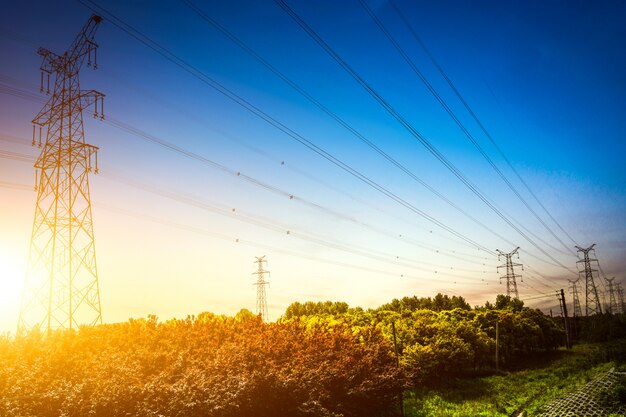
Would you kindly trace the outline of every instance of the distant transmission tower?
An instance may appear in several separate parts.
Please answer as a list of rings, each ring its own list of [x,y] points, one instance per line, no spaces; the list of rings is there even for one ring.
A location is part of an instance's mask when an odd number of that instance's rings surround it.
[[[266,322],[268,318],[268,311],[265,288],[265,285],[269,285],[269,281],[265,281],[265,274],[269,275],[270,271],[264,270],[263,263],[267,264],[267,260],[265,260],[265,255],[260,257],[256,257],[254,263],[258,264],[257,271],[252,274],[257,276],[257,282],[253,285],[257,285],[257,295],[256,306],[257,314],[261,317],[264,322]]]
[[[608,313],[611,314],[617,314],[619,310],[618,309],[617,301],[615,291],[614,281],[615,277],[611,278],[605,278],[606,281],[608,286],[609,296]]]
[[[597,288],[594,279],[594,272],[597,273],[597,269],[592,269],[591,262],[597,262],[597,259],[589,259],[589,252],[593,250],[595,244],[593,244],[587,248],[583,248],[576,246],[578,252],[582,252],[584,255],[584,259],[577,261],[577,264],[584,263],[584,269],[579,271],[580,275],[585,277],[585,296],[586,300],[585,311],[585,315],[595,314],[602,313],[601,303],[598,294]]]
[[[570,282],[571,286],[570,291],[572,295],[573,303],[573,316],[576,317],[581,317],[582,315],[582,311],[579,299],[579,295],[577,283],[578,283],[579,279],[573,281],[571,280],[567,280]]]
[[[519,263],[512,263],[512,256],[517,254],[519,260],[519,252],[518,254],[519,247],[518,247],[510,253],[506,253],[498,249],[497,248],[499,262],[502,257],[506,258],[506,263],[503,265],[497,267],[498,271],[502,268],[506,268],[506,277],[505,275],[507,286],[507,296],[512,297],[519,300],[519,294],[518,292],[516,278],[520,278],[523,282],[521,275],[516,275],[514,271],[514,267],[521,267],[523,271],[523,265]],[[500,276],[500,283],[502,279]]]
[[[94,15],[88,21],[66,52],[59,55],[41,47],[37,52],[44,58],[41,67],[41,91],[50,94],[50,79],[53,78],[53,89],[51,97],[33,121],[33,146],[37,143],[42,150],[35,164],[37,200],[31,238],[28,267],[18,322],[18,335],[35,327],[45,331],[60,328],[75,328],[80,324],[94,325],[102,321],[88,175],[94,169],[97,174],[97,147],[85,143],[82,110],[94,104],[94,116],[103,119],[103,94],[94,90],[80,90],[79,72],[86,59],[89,67],[97,68],[94,35],[102,18]],[[42,145],[42,129],[46,128],[45,141]]]
[[[626,313],[626,306],[624,296],[624,291],[622,287],[622,283],[617,283],[616,286],[617,295],[619,300],[620,310],[621,313],[624,314]]]

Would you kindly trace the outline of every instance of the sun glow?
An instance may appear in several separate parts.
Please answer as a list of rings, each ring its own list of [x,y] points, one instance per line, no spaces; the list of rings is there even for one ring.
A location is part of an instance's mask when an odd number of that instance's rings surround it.
[[[19,309],[22,285],[25,271],[25,258],[19,252],[6,247],[0,247],[0,324],[1,328],[6,328],[17,323],[17,317]]]

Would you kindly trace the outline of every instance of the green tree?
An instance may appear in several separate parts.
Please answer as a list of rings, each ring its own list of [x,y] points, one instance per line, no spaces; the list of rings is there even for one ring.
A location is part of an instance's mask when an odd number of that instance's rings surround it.
[[[331,301],[317,302],[310,302],[303,302],[305,303],[295,302],[290,304],[287,308],[283,318],[287,320],[299,317],[305,316],[322,315],[326,314],[331,315],[337,315],[346,314],[349,309],[349,305],[344,302],[335,302]]]

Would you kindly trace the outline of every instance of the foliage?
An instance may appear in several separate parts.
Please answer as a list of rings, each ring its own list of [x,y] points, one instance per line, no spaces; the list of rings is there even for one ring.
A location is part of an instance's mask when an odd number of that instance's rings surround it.
[[[349,308],[348,304],[344,302],[334,302],[330,301],[320,302],[309,302],[311,301],[302,303],[295,302],[288,306],[285,313],[284,318],[288,320],[294,318],[303,316],[322,315],[338,315],[347,313]]]
[[[462,377],[493,370],[497,326],[501,369],[510,370],[524,366],[539,352],[552,352],[565,342],[562,323],[509,297],[498,296],[495,303],[471,309],[462,297],[438,294],[432,298],[403,297],[373,310],[351,308],[344,302],[297,302],[290,305],[278,323],[264,323],[249,310],[242,309],[233,318],[204,313],[196,317],[160,322],[154,317],[72,331],[57,331],[45,336],[35,332],[14,340],[6,336],[0,336],[0,416],[150,416],[267,417],[272,416],[301,417],[382,417],[396,414],[398,395],[404,389],[417,387],[408,402],[418,415],[447,414],[450,398],[435,390]],[[497,376],[481,380],[473,389],[500,384]],[[503,402],[498,398],[494,407],[488,409],[497,414],[515,402]],[[460,415],[481,415],[481,409],[464,408]],[[616,354],[610,350],[601,350],[594,354],[605,359]],[[620,319],[614,317],[610,330],[616,335]],[[584,335],[583,323],[578,321],[580,333]]]
[[[577,340],[590,343],[603,342],[615,339],[626,337],[626,313],[617,314],[613,315],[604,313],[587,317],[578,317],[572,320],[572,326]]]
[[[383,416],[392,413],[403,379],[393,357],[391,344],[374,328],[356,330],[344,325],[326,326],[322,324],[308,326],[297,321],[267,324],[243,312],[236,319],[204,313],[196,317],[159,323],[155,317],[73,331],[56,331],[45,337],[36,332],[15,340],[0,339],[0,415],[7,416],[199,416],[231,417],[310,416]]]
[[[405,394],[405,409],[407,417],[446,416],[506,416],[513,415],[515,411],[525,410],[529,415],[534,415],[545,405],[558,397],[583,385],[599,375],[614,367],[619,367],[626,359],[626,340],[620,340],[608,344],[576,345],[572,351],[561,350],[551,352],[525,361],[525,368],[516,371],[467,379],[453,379],[437,387],[419,387]],[[608,402],[619,401],[623,392],[623,386],[619,386],[604,399]],[[606,358],[611,358],[609,363]]]
[[[500,294],[496,296],[495,309],[501,310],[505,309],[509,309],[513,311],[521,311],[524,306],[524,302],[519,299],[513,298],[507,295]]]
[[[332,325],[339,323],[356,328],[377,327],[391,342],[395,341],[401,365],[414,384],[424,384],[435,385],[446,378],[459,376],[494,365],[496,338],[495,329],[497,321],[499,328],[500,366],[511,366],[521,362],[523,358],[536,352],[553,350],[564,344],[565,336],[563,329],[553,320],[540,311],[524,307],[522,301],[503,295],[498,296],[493,308],[479,308],[472,310],[462,297],[438,294],[432,298],[405,297],[399,300],[395,299],[375,310],[350,309],[346,303],[327,302],[315,303],[295,303],[289,306],[283,318],[284,321],[297,320],[301,322]]]
[[[458,309],[471,310],[470,305],[466,302],[464,298],[460,296],[450,296],[439,293],[434,298],[426,297],[419,298],[415,296],[411,297],[404,297],[401,299],[393,299],[390,303],[385,304],[378,308],[379,311],[394,311],[399,313],[412,312],[419,310],[425,310],[440,311]]]

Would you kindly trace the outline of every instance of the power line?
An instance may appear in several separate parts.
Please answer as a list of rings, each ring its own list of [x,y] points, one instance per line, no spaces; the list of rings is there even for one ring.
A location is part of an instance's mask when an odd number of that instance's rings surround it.
[[[377,233],[403,242],[407,242],[422,247],[428,247],[420,242],[418,243],[406,238],[406,235],[399,234],[384,230],[316,203],[309,201],[269,184],[263,182],[255,178],[211,160],[196,153],[185,149],[179,146],[120,121],[108,115],[107,123],[113,126],[126,131],[138,137],[144,138],[153,143],[164,147],[170,150],[209,165],[228,174],[233,175],[260,187],[268,190],[285,197],[302,203],[308,206],[322,211],[333,216],[353,223],[371,230]],[[440,254],[440,249],[435,251]],[[453,256],[458,259],[462,259],[457,256]],[[429,250],[433,250],[429,246]]]
[[[0,156],[1,158],[10,159],[23,162],[33,162],[36,160],[32,156],[6,150],[0,149]]]
[[[447,267],[409,259],[402,259],[413,263],[431,265],[439,268],[435,270],[426,269],[395,260],[393,255],[372,251],[367,249],[344,245],[327,241],[313,235],[301,233],[262,219],[256,218],[241,212],[218,204],[193,200],[191,196],[179,195],[144,184],[116,175],[112,175],[105,172],[103,176],[157,195],[161,197],[172,199],[179,202],[220,214],[283,234],[295,237],[313,243],[333,249],[353,254],[398,266],[409,268],[465,280],[478,281],[478,280],[446,272]],[[8,188],[32,189],[26,185],[0,182],[0,186]],[[225,236],[213,232],[213,236],[222,237]],[[461,271],[464,269],[449,267],[453,270]],[[467,272],[479,272],[467,270]],[[237,213],[235,216],[230,213]]]
[[[240,174],[239,172],[228,168],[218,163],[211,161],[200,155],[157,137],[125,123],[118,121],[114,118],[109,117],[110,124],[136,136],[145,139],[154,144],[160,145],[169,150],[180,153],[185,156],[193,158],[227,172],[230,171],[231,174]],[[435,252],[440,253],[460,259],[469,262],[476,262],[461,258],[453,254],[457,251],[452,251],[452,254],[448,253],[444,250],[436,249]],[[292,195],[288,192],[277,190],[280,193],[285,196]],[[411,242],[421,247],[425,247],[423,244],[416,242]],[[254,180],[250,182],[258,184],[258,181]],[[431,250],[433,250],[431,245],[431,247],[425,246]],[[406,236],[400,235],[405,240]],[[386,233],[390,236],[392,234]],[[270,185],[268,188],[272,188]]]
[[[153,137],[145,137],[150,134],[148,134],[130,126],[119,123],[115,123],[115,119],[113,119],[113,122],[109,123],[119,128],[124,129],[137,136],[143,136],[151,141],[162,145],[171,150],[178,151],[184,154],[190,152],[170,143],[157,143],[163,140]],[[436,249],[435,252],[444,254],[444,255],[453,257],[468,262],[476,262],[461,258],[453,254],[457,251],[452,251],[451,250],[452,254],[447,251],[443,249]],[[429,247],[422,244],[417,244],[418,246],[422,247],[426,247],[431,250],[433,250],[432,245]],[[196,155],[196,159],[201,158]],[[483,267],[486,264],[482,263]],[[402,236],[405,238],[407,236]],[[416,244],[414,241],[413,244]]]
[[[262,149],[251,145],[234,135],[214,126],[206,127],[206,120],[171,102],[153,94],[152,92],[126,83],[127,88],[132,89],[148,98],[151,102],[155,102],[188,118],[199,124],[205,129],[210,129],[249,150],[279,165],[326,188],[349,198],[354,201],[411,226],[419,228],[448,240],[465,245],[474,249],[478,249],[464,241],[460,241],[446,234],[441,234],[433,230],[417,224],[381,208],[343,189],[337,187],[304,170],[293,164],[289,164],[285,159],[274,156]],[[458,258],[453,254],[460,252],[418,242],[412,242],[414,245],[419,246],[438,253],[443,253],[447,256]],[[122,79],[116,78],[116,82],[124,82]],[[400,236],[404,239],[408,237],[404,234]],[[466,254],[466,256],[474,257],[474,254]]]
[[[204,83],[210,86],[223,95],[301,144],[319,155],[333,164],[392,200],[473,246],[495,255],[493,251],[481,245],[441,222],[372,180],[293,130],[221,84],[154,41],[91,0],[77,0],[90,9],[99,11],[108,16],[110,21],[118,28]]]
[[[428,80],[417,67],[412,60],[387,29],[383,23],[370,8],[364,0],[358,0],[361,5],[383,33],[409,66],[440,104],[461,130],[492,168],[505,183],[508,187],[534,216],[552,235],[556,239],[569,251],[572,256],[576,256],[574,252],[566,245],[561,240],[543,220],[539,216],[497,166],[484,150],[473,136],[440,95]],[[508,219],[513,217],[504,213]]]
[[[107,178],[162,197],[231,218],[268,230],[322,246],[327,248],[344,252],[389,264],[408,268],[421,270],[439,275],[451,276],[463,280],[478,280],[451,273],[438,269],[433,270],[406,263],[395,255],[334,241],[329,240],[315,234],[302,232],[277,223],[273,221],[248,214],[242,211],[219,203],[202,200],[191,194],[176,192],[152,185],[140,182],[133,179],[106,171],[102,175]],[[411,260],[412,263],[421,264],[419,260]]]
[[[21,190],[25,190],[32,191],[33,187],[25,184],[16,183],[3,181],[0,181],[0,187],[4,188]]]
[[[451,281],[438,279],[434,282],[432,278],[419,277],[404,273],[400,274],[391,272],[387,270],[377,269],[313,256],[257,242],[226,235],[194,226],[186,225],[151,216],[144,213],[139,213],[124,209],[105,203],[95,201],[94,206],[111,212],[118,213],[145,221],[156,223],[181,230],[222,240],[230,242],[237,245],[247,245],[259,249],[269,250],[302,259],[370,273],[431,283],[441,283],[457,285],[488,285],[488,282],[465,282]],[[0,182],[0,187],[12,188],[30,191],[32,188],[25,184]],[[456,291],[449,288],[445,289],[451,293],[456,293]]]
[[[528,301],[539,300],[539,299],[555,297],[556,296],[556,292],[554,293],[545,293],[534,296],[524,298],[524,301]]]
[[[366,272],[398,278],[404,278],[432,283],[432,278],[419,277],[407,274],[394,273],[387,270],[382,270],[344,262],[332,260],[277,247],[258,242],[245,239],[238,237],[226,235],[194,226],[186,225],[148,215],[144,213],[139,213],[100,202],[95,202],[96,207],[142,220],[152,222],[185,231],[226,241],[239,245],[246,245],[256,248],[284,254],[302,259]],[[459,284],[457,281],[438,280],[435,283]],[[461,285],[484,285],[480,283],[464,283]]]
[[[284,82],[347,130],[358,139],[364,143],[389,162],[440,199],[472,221],[502,240],[511,244],[507,239],[470,214],[419,177],[404,165],[380,148],[373,142],[338,115],[313,97],[313,96],[275,67],[255,51],[189,0],[182,0],[186,5],[206,22],[219,31],[244,51],[251,56]]]
[[[543,254],[564,269],[569,270],[569,268],[556,259],[542,248],[515,225],[489,201],[479,189],[474,185],[428,140],[418,131],[401,115],[348,64],[309,25],[282,0],[274,0],[275,3],[284,11],[323,49],[360,85],[394,118],[437,159],[469,189],[503,220]]]
[[[416,41],[422,48],[430,60],[445,80],[460,101],[471,116],[476,122],[482,131],[496,149],[519,180],[534,199],[561,231],[576,245],[577,243],[571,236],[553,216],[518,172],[481,121],[444,70],[427,47],[421,38],[397,6],[394,0],[390,0],[390,4],[408,29],[411,34]],[[569,254],[576,256],[572,249],[561,241],[554,233],[551,229],[540,220],[555,238],[565,247]]]
[[[367,224],[363,222],[348,218],[359,226],[363,227],[385,236],[395,239],[404,243],[416,244],[410,240],[403,239],[402,236]],[[14,159],[25,162],[32,162],[33,158],[28,155],[6,151],[0,149],[0,157]],[[209,160],[195,153],[191,156],[204,162],[208,162],[212,166],[216,165],[221,170],[239,177],[242,177],[239,172],[228,168],[222,165]],[[145,132],[141,135],[145,136],[155,143],[159,143],[165,145],[169,143],[153,136],[148,136]],[[448,269],[443,266],[421,261],[411,261],[424,265],[429,265],[441,268]],[[457,271],[476,272],[481,271],[470,270],[459,268],[449,267]],[[456,257],[461,260],[468,262],[478,263],[484,266],[484,263],[468,260],[462,258]],[[119,122],[115,121],[110,123],[114,126],[127,126]],[[131,129],[130,133],[138,134],[142,132],[137,129]],[[343,217],[345,216],[330,210],[331,214]],[[324,210],[324,206],[314,205],[314,207]],[[259,185],[259,181],[255,179],[252,184]],[[281,194],[290,196],[289,192],[281,192]],[[179,149],[171,144],[172,149]],[[393,258],[394,255],[384,254]],[[181,149],[180,152],[188,152]],[[395,259],[400,259],[397,255]],[[109,121],[113,118],[108,117]],[[425,245],[419,245],[421,248]],[[440,253],[436,249],[435,252]]]
[[[454,254],[458,251],[439,248],[409,238],[404,234],[395,235],[395,234],[358,221],[348,216],[297,197],[290,193],[256,179],[243,174],[239,171],[227,167],[219,163],[212,161],[201,155],[146,132],[129,124],[120,121],[110,116],[108,116],[105,122],[110,125],[152,143],[163,147],[168,150],[178,153],[182,155],[201,162],[227,173],[248,181],[265,189],[301,202],[341,218],[358,223],[378,232],[394,238],[398,240],[407,241],[416,246],[420,247],[458,259],[485,265],[484,263],[464,259]],[[26,142],[18,138],[4,138],[0,137],[0,139],[22,144]],[[393,216],[387,211],[382,210],[370,205],[367,205],[376,209],[381,212],[406,222],[406,220]],[[353,199],[357,198],[341,190],[335,190],[346,194]],[[22,155],[21,158],[25,158],[30,161],[30,155]],[[27,95],[19,97],[26,99],[32,99]],[[294,170],[298,173],[305,174],[302,170]],[[1,157],[8,158],[7,154]],[[441,236],[450,239],[453,237]],[[460,242],[466,244],[468,243],[464,241]],[[474,246],[468,244],[470,247],[474,248]],[[467,254],[465,256],[476,256]],[[410,226],[415,226],[412,222]],[[431,229],[429,233],[434,233]],[[12,159],[20,159],[16,157]]]
[[[289,192],[264,182],[241,172],[209,159],[197,153],[185,149],[179,146],[134,127],[109,116],[106,121],[111,125],[156,144],[195,160],[208,165],[230,175],[235,176],[271,192],[301,203],[330,215],[357,225],[381,235],[386,236],[404,243],[411,243],[410,240],[403,239],[396,233],[376,227],[364,222],[316,203],[309,201]],[[423,264],[429,263],[419,262]]]
[[[473,285],[470,281],[474,281],[478,284],[483,285],[485,279],[470,278],[445,271],[447,267],[431,264],[441,268],[433,270],[402,262],[393,255],[380,252],[372,252],[371,250],[329,241],[313,234],[300,232],[267,220],[252,216],[241,211],[218,203],[200,200],[193,196],[163,189],[137,181],[137,180],[114,174],[106,169],[102,176],[159,196],[209,211],[282,234],[320,245],[328,248],[345,252],[397,266],[424,271],[458,279],[454,281],[446,281],[457,284],[461,280],[463,284]],[[30,189],[30,187],[19,184],[6,183],[13,188]],[[418,264],[424,264],[420,261],[402,258],[407,261]],[[435,281],[431,277],[428,282],[442,282],[438,279]],[[213,233],[214,236],[223,237],[223,235]],[[460,270],[462,269],[452,267],[449,269]],[[401,274],[404,277],[409,275]]]

